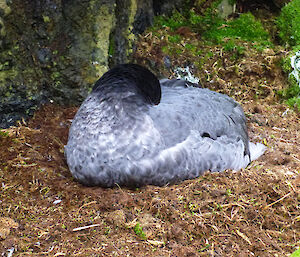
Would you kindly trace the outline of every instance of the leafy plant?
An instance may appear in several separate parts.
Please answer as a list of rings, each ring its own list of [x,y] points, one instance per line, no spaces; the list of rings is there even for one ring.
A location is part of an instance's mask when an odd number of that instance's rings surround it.
[[[281,9],[281,13],[277,20],[276,21],[277,26],[279,30],[279,35],[282,40],[282,41],[287,43],[291,46],[295,46],[300,45],[300,0],[293,0]]]

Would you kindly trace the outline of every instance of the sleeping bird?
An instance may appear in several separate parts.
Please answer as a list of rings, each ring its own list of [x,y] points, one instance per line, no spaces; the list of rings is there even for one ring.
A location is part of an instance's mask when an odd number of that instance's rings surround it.
[[[206,171],[219,172],[228,169],[238,170],[245,167],[264,153],[266,147],[260,143],[256,144],[249,142],[245,115],[240,105],[230,97],[207,89],[196,87],[191,83],[178,79],[171,80],[167,79],[159,80],[151,71],[137,64],[123,64],[115,67],[104,74],[95,84],[90,94],[81,105],[72,122],[65,151],[66,160],[72,175],[81,183],[88,186],[112,187],[116,185],[132,187],[137,187],[149,184],[160,186],[198,177]]]

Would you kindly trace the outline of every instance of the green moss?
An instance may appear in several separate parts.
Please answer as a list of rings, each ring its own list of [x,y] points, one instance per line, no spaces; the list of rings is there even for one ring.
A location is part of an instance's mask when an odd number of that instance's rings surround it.
[[[0,73],[0,83],[2,84],[6,82],[8,80],[13,80],[16,76],[19,73],[14,69],[10,69],[8,70],[1,70]]]
[[[290,256],[291,257],[300,257],[300,247],[299,249],[293,252]]]
[[[193,9],[190,10],[183,15],[176,10],[171,17],[159,16],[155,17],[154,22],[153,31],[156,31],[164,27],[167,27],[174,31],[181,27],[186,26],[190,27],[196,32],[202,32],[208,30],[214,26],[222,24],[225,21],[219,17],[217,8],[221,1],[221,0],[214,1],[211,6],[205,10],[204,14],[202,15],[197,14]]]
[[[178,12],[174,12],[172,16],[171,17],[161,16],[156,16],[154,19],[153,31],[156,31],[164,27],[168,27],[173,31],[179,28],[180,27],[188,25],[188,23],[187,19],[183,15]]]
[[[153,32],[164,27],[167,27],[174,31],[181,27],[186,26],[193,28],[196,31],[201,30],[205,30],[210,27],[216,23],[220,23],[223,19],[218,18],[218,12],[217,7],[221,1],[219,0],[212,3],[211,7],[206,9],[203,16],[198,14],[192,9],[185,13],[184,15],[177,11],[175,11],[171,17],[161,16],[156,16],[154,20]]]
[[[282,58],[280,62],[280,65],[283,71],[288,74],[292,72],[293,68],[292,70],[291,63],[291,59],[289,58],[293,55],[289,55],[285,58]]]
[[[109,8],[105,4],[99,8],[97,12],[91,11],[92,17],[87,17],[87,19],[91,19],[93,24],[101,24],[101,26],[95,27],[90,27],[90,31],[88,37],[89,41],[92,45],[89,47],[88,52],[90,49],[94,49],[92,56],[92,61],[103,60],[108,60],[109,48],[110,43],[109,38],[110,38],[110,34],[114,25],[114,15]],[[103,63],[94,62],[94,68],[97,73],[91,72],[91,76],[94,77],[95,82],[96,78],[106,72],[108,68],[108,62],[104,61]],[[85,35],[86,27],[86,22],[81,22],[83,36]],[[89,9],[93,10],[96,1],[91,1]],[[86,43],[86,41],[81,41],[81,46],[84,50]],[[91,43],[93,42],[92,38],[94,37],[94,42],[96,42],[96,46]]]
[[[108,53],[110,57],[114,56],[115,52],[115,41],[112,39],[110,39],[109,44],[109,48]]]
[[[281,9],[281,13],[277,20],[276,21],[277,26],[279,30],[279,35],[283,42],[287,43],[291,46],[295,46],[300,45],[300,0],[293,0]]]
[[[298,47],[294,47],[295,51],[291,51],[289,55],[281,60],[280,64],[281,66],[283,71],[287,74],[288,78],[288,87],[278,92],[277,92],[279,96],[285,100],[285,101],[289,106],[297,108],[300,112],[300,87],[299,83],[294,75],[293,70],[291,63],[291,57],[297,55],[297,52],[300,51],[300,46],[296,46]]]
[[[186,43],[185,48],[191,51],[192,52],[196,52],[197,49],[195,45],[191,44],[187,44]]]
[[[291,74],[288,79],[289,85],[290,85],[288,89],[286,91],[286,97],[290,98],[292,97],[299,96],[300,94],[300,88],[298,83],[295,77]]]
[[[136,235],[140,237],[141,239],[145,240],[146,238],[146,234],[144,232],[142,227],[140,223],[137,223],[133,229]]]
[[[287,99],[295,97],[300,95],[300,88],[294,76],[292,75],[290,75],[288,79],[289,85],[289,87],[288,88],[281,91],[279,91],[279,93],[282,97]]]
[[[223,48],[224,48],[225,51],[231,52],[235,52],[239,55],[242,55],[244,53],[245,47],[237,45],[234,40],[229,40],[229,41],[225,43]]]
[[[289,99],[285,102],[288,104],[288,105],[294,108],[296,108],[300,113],[300,98],[298,97],[294,97]]]
[[[170,51],[169,52],[169,47],[167,46],[163,46],[162,49],[161,49],[164,54],[169,55]]]
[[[169,41],[169,42],[174,43],[179,43],[181,40],[181,36],[177,34],[173,35],[168,37]]]
[[[279,96],[280,96],[284,99],[286,99],[285,101],[289,106],[294,107],[296,107],[300,112],[300,88],[296,79],[293,75],[290,75],[288,79],[289,86],[285,89],[278,92]]]
[[[60,72],[56,71],[51,74],[51,79],[54,80],[58,79],[61,75],[60,76]]]
[[[234,20],[228,22],[224,22],[220,27],[213,26],[210,30],[206,31],[203,35],[205,39],[219,44],[224,42],[226,38],[236,39],[240,39],[246,41],[252,42],[256,42],[260,45],[265,46],[270,46],[272,45],[270,41],[268,33],[264,29],[261,23],[255,19],[251,13],[240,14],[240,17]]]
[[[203,15],[200,15],[196,13],[192,10],[190,12],[189,18],[189,22],[194,31],[200,34],[213,28],[221,26],[225,21],[224,19],[220,17],[218,7],[221,2],[222,1],[216,1],[212,3],[211,7],[206,9]]]
[[[207,45],[211,44],[212,45],[219,44],[223,45],[225,51],[232,51],[238,56],[242,55],[244,51],[244,47],[241,45],[243,41],[252,42],[252,47],[260,52],[267,47],[272,47],[269,34],[263,27],[260,21],[256,20],[254,16],[250,13],[241,14],[239,18],[229,21],[227,21],[219,17],[218,10],[217,8],[221,1],[214,1],[210,8],[206,9],[203,15],[199,15],[192,9],[185,15],[175,11],[172,16],[168,18],[164,16],[159,16],[155,18],[155,23],[152,29],[155,32],[164,27],[167,27],[174,31],[183,26],[187,26],[193,31],[202,35],[202,38]],[[169,42],[174,43],[179,43],[181,40],[180,36],[175,34],[176,35],[169,36]]]

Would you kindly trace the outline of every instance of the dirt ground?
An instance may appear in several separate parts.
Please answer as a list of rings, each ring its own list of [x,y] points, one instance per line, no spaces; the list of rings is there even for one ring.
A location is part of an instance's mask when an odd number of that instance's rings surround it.
[[[213,74],[214,57],[208,60],[203,70],[210,72],[197,71],[203,86],[229,94],[241,103],[248,119],[249,135],[252,141],[264,143],[269,148],[260,159],[251,163],[245,170],[216,173],[208,173],[196,179],[165,187],[148,186],[134,190],[116,187],[111,189],[106,189],[95,187],[85,187],[73,180],[65,161],[63,152],[72,118],[77,108],[65,108],[52,105],[45,106],[35,114],[33,118],[27,122],[21,122],[18,126],[2,131],[0,138],[0,255],[5,256],[256,256],[288,256],[300,246],[300,131],[299,127],[300,117],[293,109],[279,102],[273,90],[285,87],[286,79],[275,61],[281,53],[265,52],[243,56],[238,65],[233,65],[226,54],[222,55],[222,64],[217,73],[208,79],[207,74]],[[146,38],[143,43],[149,50],[144,57],[149,59],[157,47],[157,43],[152,48]]]

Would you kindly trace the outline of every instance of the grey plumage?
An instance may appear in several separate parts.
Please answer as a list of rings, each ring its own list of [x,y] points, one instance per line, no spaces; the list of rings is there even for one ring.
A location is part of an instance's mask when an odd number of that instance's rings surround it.
[[[97,185],[110,188],[116,184],[130,186],[139,186],[148,184],[163,185],[197,177],[207,170],[216,171],[222,171],[226,169],[233,169],[237,170],[245,167],[249,164],[251,159],[258,158],[265,150],[264,145],[249,143],[247,132],[245,115],[240,105],[228,96],[205,89],[192,87],[182,80],[161,80],[161,101],[157,106],[151,103],[159,103],[160,91],[154,97],[151,90],[139,89],[145,86],[144,80],[148,83],[157,83],[156,78],[149,74],[149,71],[136,65],[129,64],[119,66],[111,71],[104,79],[98,81],[92,92],[83,103],[75,116],[70,129],[68,143],[65,149],[65,153],[70,170],[74,177],[85,185]],[[128,75],[122,76],[124,69],[129,71]],[[154,84],[154,91],[159,89]],[[136,73],[133,79],[131,73]]]

